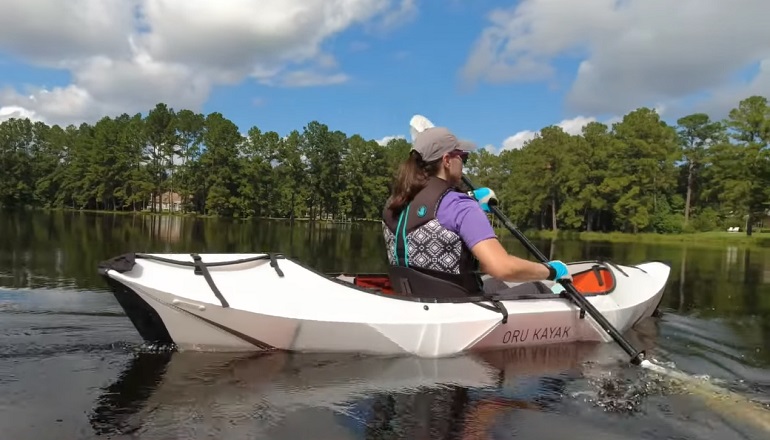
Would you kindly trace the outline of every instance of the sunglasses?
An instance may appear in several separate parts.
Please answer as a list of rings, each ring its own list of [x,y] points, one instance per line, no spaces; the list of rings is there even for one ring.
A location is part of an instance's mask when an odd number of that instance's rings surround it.
[[[469,156],[469,152],[461,150],[454,150],[448,153],[448,157],[452,158],[455,157],[460,157],[462,161],[463,164],[466,164]]]

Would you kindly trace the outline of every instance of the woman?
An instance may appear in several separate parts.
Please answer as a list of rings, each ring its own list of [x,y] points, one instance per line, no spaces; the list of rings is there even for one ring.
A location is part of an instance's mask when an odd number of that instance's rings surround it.
[[[460,140],[445,127],[428,128],[416,136],[409,157],[401,166],[393,183],[392,192],[383,212],[383,228],[389,261],[392,266],[402,266],[427,275],[457,284],[473,295],[485,290],[477,269],[499,280],[519,282],[570,278],[566,265],[559,260],[544,264],[530,261],[508,254],[497,238],[491,225],[480,205],[472,197],[456,188],[461,180],[463,166],[470,151],[475,150],[475,145]]]

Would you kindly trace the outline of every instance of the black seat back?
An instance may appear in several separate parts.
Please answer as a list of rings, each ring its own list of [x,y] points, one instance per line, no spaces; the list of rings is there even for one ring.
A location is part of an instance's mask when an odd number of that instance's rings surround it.
[[[512,300],[535,299],[548,299],[558,297],[543,283],[539,281],[535,281],[533,282],[526,282],[491,292],[494,298],[501,300]]]
[[[400,295],[422,298],[459,298],[471,296],[471,293],[463,287],[450,281],[435,277],[408,267],[398,266],[389,266],[389,276],[393,290]]]

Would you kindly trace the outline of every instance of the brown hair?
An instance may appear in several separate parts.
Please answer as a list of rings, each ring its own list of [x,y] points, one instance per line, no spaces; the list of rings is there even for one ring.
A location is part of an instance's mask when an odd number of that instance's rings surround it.
[[[398,214],[413,198],[416,194],[426,186],[429,178],[437,174],[441,163],[440,159],[429,163],[422,160],[421,155],[415,151],[411,151],[408,159],[400,164],[398,171],[393,182],[391,195],[387,208]]]

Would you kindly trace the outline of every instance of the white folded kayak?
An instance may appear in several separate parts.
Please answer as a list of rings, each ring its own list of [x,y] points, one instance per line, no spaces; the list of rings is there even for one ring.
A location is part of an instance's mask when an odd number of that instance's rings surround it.
[[[442,357],[468,352],[579,341],[612,341],[611,337],[588,315],[568,299],[549,290],[553,283],[506,283],[511,287],[492,295],[453,297],[439,295],[405,296],[392,292],[387,274],[322,274],[295,260],[276,254],[148,254],[130,253],[102,262],[98,268],[144,341],[155,344],[175,344],[178,350],[214,351],[281,350],[307,352],[352,352],[365,354],[410,354],[422,357]],[[653,314],[661,300],[671,268],[661,261],[628,266],[599,261],[569,263],[574,286],[620,333]]]

